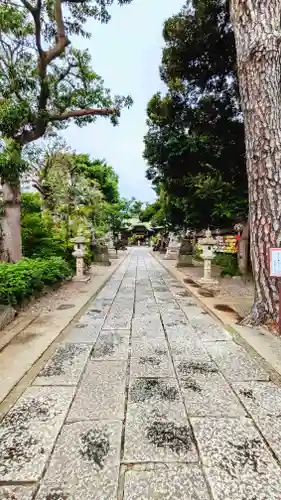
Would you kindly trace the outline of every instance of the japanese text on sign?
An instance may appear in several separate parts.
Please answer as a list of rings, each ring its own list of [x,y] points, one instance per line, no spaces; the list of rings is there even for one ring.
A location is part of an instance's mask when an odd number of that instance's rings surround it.
[[[270,276],[273,277],[281,277],[281,248],[270,248],[269,258],[270,270]]]

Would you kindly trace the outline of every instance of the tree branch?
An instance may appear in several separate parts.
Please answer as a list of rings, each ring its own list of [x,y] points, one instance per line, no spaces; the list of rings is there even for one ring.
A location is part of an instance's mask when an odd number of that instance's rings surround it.
[[[37,0],[37,5],[34,9],[28,2],[28,0],[21,0],[23,3],[29,9],[33,16],[35,27],[35,39],[39,57],[38,66],[38,70],[40,82],[40,92],[38,98],[38,110],[39,116],[31,130],[27,131],[25,130],[18,139],[20,143],[28,143],[38,139],[44,135],[49,120],[47,118],[45,113],[49,97],[49,86],[47,76],[47,66],[56,58],[60,56],[70,42],[66,36],[63,18],[61,0],[55,0],[54,13],[54,17],[57,29],[55,45],[47,51],[43,51],[41,44],[41,16],[42,0]]]
[[[32,13],[34,21],[35,27],[35,40],[39,56],[40,58],[43,52],[41,41],[41,18],[42,0],[37,0],[37,4],[36,8]]]
[[[59,74],[57,81],[57,85],[58,84],[64,80],[70,73],[72,69],[77,67],[77,64],[73,64],[69,63],[67,68]]]
[[[62,0],[55,0],[54,15],[57,28],[56,43],[52,49],[48,50],[45,54],[45,65],[47,66],[49,63],[60,55],[70,43],[70,41],[67,37],[65,33],[65,29],[62,11]]]
[[[48,117],[48,121],[51,122],[58,121],[62,121],[66,120],[70,118],[75,118],[87,116],[107,116],[116,114],[119,115],[119,109],[115,108],[84,108],[86,109],[81,109],[69,111],[61,114],[62,115],[51,115]]]
[[[36,9],[36,8],[32,6],[28,0],[20,0],[24,7],[27,8],[32,14]]]

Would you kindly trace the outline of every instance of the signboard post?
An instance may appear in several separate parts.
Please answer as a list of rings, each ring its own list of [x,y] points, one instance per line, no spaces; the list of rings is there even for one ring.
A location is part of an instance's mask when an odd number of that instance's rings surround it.
[[[269,251],[269,271],[270,277],[275,278],[281,280],[281,248],[270,248]],[[281,333],[281,287],[280,280],[278,284],[279,290],[279,333]]]

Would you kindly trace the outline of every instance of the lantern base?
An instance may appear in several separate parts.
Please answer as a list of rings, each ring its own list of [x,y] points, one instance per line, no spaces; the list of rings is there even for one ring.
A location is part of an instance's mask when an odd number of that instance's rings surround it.
[[[89,282],[91,278],[89,276],[85,276],[79,277],[80,276],[75,276],[71,279],[76,282],[85,282],[85,283]]]
[[[200,279],[199,278],[198,282],[201,285],[207,288],[215,288],[219,286],[219,282],[217,280],[210,278],[204,278],[204,277]]]
[[[185,267],[193,267],[193,255],[181,254],[180,254],[178,259],[177,266],[178,268]]]

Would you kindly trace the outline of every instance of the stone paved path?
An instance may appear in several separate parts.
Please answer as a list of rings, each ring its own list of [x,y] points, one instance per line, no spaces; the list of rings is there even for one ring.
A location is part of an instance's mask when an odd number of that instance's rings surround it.
[[[86,313],[2,422],[0,429],[0,499],[13,500],[249,500],[281,500],[281,389],[269,381],[267,373],[235,342],[227,332],[197,306],[194,301],[145,249],[137,249],[131,253],[93,302]]]

